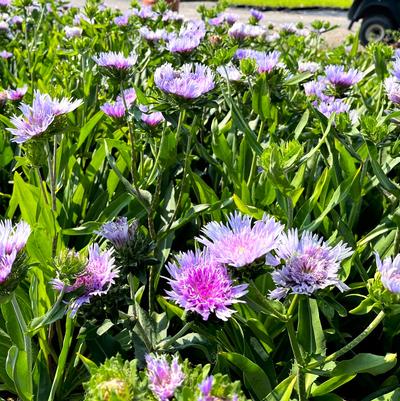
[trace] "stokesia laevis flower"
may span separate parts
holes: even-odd
[[[195,312],[201,315],[204,320],[208,320],[210,314],[215,313],[216,317],[225,321],[236,311],[228,308],[235,303],[244,302],[239,299],[246,294],[248,285],[244,284],[234,286],[232,280],[229,275],[227,268],[216,260],[206,251],[196,253],[189,251],[190,252],[178,254],[177,263],[168,263],[167,269],[172,278],[168,279],[172,290],[167,291],[168,298],[174,301],[186,311]]]
[[[193,35],[183,35],[185,36],[172,37],[169,41],[167,45],[167,49],[172,53],[190,53],[200,45],[200,41],[201,41],[200,37]]]
[[[316,62],[299,62],[298,65],[298,72],[302,73],[307,72],[313,73],[317,72],[320,68],[320,64]]]
[[[325,102],[331,102],[335,100],[334,97],[327,95],[323,92],[327,90],[327,82],[325,78],[326,77],[319,77],[318,80],[314,81],[307,82],[303,85],[306,96],[315,96],[319,98],[321,100]]]
[[[10,58],[14,55],[13,54],[5,50],[4,50],[0,52],[0,58],[5,59],[5,60]]]
[[[376,252],[376,262],[378,270],[380,273],[381,281],[383,285],[386,289],[392,293],[396,294],[400,294],[400,255],[399,253],[392,261],[391,257],[386,258],[382,261]]]
[[[63,290],[66,293],[70,293],[77,292],[77,296],[72,298],[69,304],[69,309],[73,317],[84,303],[89,303],[92,297],[106,294],[119,274],[119,270],[115,267],[113,251],[109,250],[102,252],[97,244],[94,244],[89,247],[89,254],[87,262],[83,270],[75,279],[73,284],[69,285],[57,278],[51,281],[52,287],[59,291]]]
[[[78,100],[72,101],[72,99],[62,98],[61,100],[53,99],[47,94],[41,94],[37,89],[34,93],[34,97],[32,106],[23,103],[18,107],[22,112],[22,116],[14,116],[11,118],[11,122],[16,128],[6,128],[15,137],[11,140],[17,143],[23,143],[31,139],[36,139],[50,129],[57,117],[68,113],[74,110],[82,104],[82,100]]]
[[[176,21],[183,20],[184,18],[182,15],[175,11],[169,10],[169,9],[165,11],[162,16],[162,21],[166,22],[167,21]]]
[[[204,226],[201,231],[203,235],[196,239],[201,243],[206,246],[212,257],[216,259],[218,262],[236,267],[241,267],[249,265],[258,259],[264,256],[276,247],[278,243],[278,238],[283,230],[283,226],[268,215],[264,215],[262,219],[255,222],[253,226],[251,217],[243,215],[238,212],[229,214],[227,225],[219,222],[211,222]]]
[[[260,58],[262,58],[265,53],[263,52],[252,49],[245,49],[241,48],[237,50],[235,54],[235,58],[239,60],[246,59],[252,59],[257,60]]]
[[[396,57],[393,65],[393,69],[390,71],[392,75],[393,75],[398,79],[396,80],[400,80],[400,57],[396,55]]]
[[[74,26],[73,27],[65,26],[65,28],[64,29],[66,38],[70,39],[74,37],[80,37],[82,34],[82,28]]]
[[[253,38],[256,37],[262,36],[266,33],[265,29],[257,25],[245,24],[241,22],[235,22],[231,28],[229,29],[228,34],[232,37],[236,39],[243,39],[249,37]]]
[[[346,244],[340,242],[333,247],[324,242],[323,239],[308,231],[304,231],[299,239],[297,229],[291,229],[288,233],[281,236],[281,241],[279,245],[276,249],[276,257],[268,255],[266,259],[267,264],[274,265],[283,264],[282,268],[277,270],[272,273],[273,280],[277,288],[270,293],[270,298],[275,299],[281,299],[290,293],[312,295],[315,291],[334,285],[341,291],[349,289],[339,278],[340,263],[345,259],[351,256],[353,252]]]
[[[340,65],[330,65],[325,67],[325,71],[326,77],[329,82],[336,87],[342,88],[346,88],[350,87],[359,82],[362,78],[362,73],[355,69],[350,69],[347,71],[344,70],[344,66]]]
[[[147,19],[156,20],[159,15],[157,12],[153,11],[151,6],[143,6],[139,9],[135,8],[132,10],[133,14],[142,19]]]
[[[165,119],[162,113],[157,111],[153,112],[146,106],[142,105],[139,106],[140,111],[142,111],[141,120],[147,125],[151,127],[155,127],[156,126],[165,120]]]
[[[283,64],[279,62],[279,60],[281,53],[278,51],[271,51],[273,52],[265,53],[263,54],[256,59],[256,62],[258,67],[258,71],[261,73],[265,72],[270,74],[273,70],[284,67],[283,66]]]
[[[31,232],[30,226],[22,220],[13,227],[11,220],[0,221],[0,285],[6,282],[12,272],[14,262],[16,261],[18,255],[22,250],[26,244]]]
[[[215,17],[208,20],[209,24],[213,26],[217,26],[222,24],[225,23],[232,25],[237,21],[239,17],[235,14],[227,13],[224,12],[219,14]]]
[[[341,99],[335,99],[333,100],[323,101],[321,102],[316,106],[318,111],[323,114],[326,118],[330,118],[332,114],[336,114],[349,113],[351,107],[347,104]]]
[[[18,101],[22,99],[26,93],[28,89],[28,88],[26,85],[20,88],[16,88],[15,90],[11,90],[11,89],[7,91],[7,96],[8,100],[14,101]]]
[[[129,224],[126,217],[119,217],[112,221],[106,223],[101,226],[100,230],[95,232],[96,233],[110,241],[116,249],[120,249],[126,246],[129,242],[134,240],[138,224],[136,220],[133,224]]]
[[[170,364],[164,355],[160,356],[154,356],[146,354],[147,374],[149,381],[149,388],[160,401],[166,401],[172,398],[177,388],[181,386],[185,378],[182,368],[178,361],[178,357],[174,357]]]
[[[157,87],[166,93],[175,95],[185,99],[195,99],[212,90],[215,86],[213,73],[209,68],[201,64],[184,64],[180,70],[174,70],[171,64],[167,63],[155,69],[154,77],[154,81]]]
[[[129,22],[129,20],[130,14],[126,13],[124,15],[118,16],[114,18],[114,24],[115,24],[120,27],[127,26]]]
[[[169,36],[168,32],[166,30],[162,29],[158,29],[155,31],[150,30],[148,27],[141,27],[139,30],[139,35],[140,33],[141,37],[148,41],[155,42],[157,42],[161,40],[167,40]]]
[[[118,119],[124,117],[126,113],[126,109],[123,103],[119,102],[111,103],[108,102],[99,107],[104,113],[110,117]]]
[[[394,77],[390,77],[386,79],[385,79],[384,83],[385,87],[389,100],[396,104],[400,104],[400,81],[399,81]]]
[[[224,65],[226,66],[221,66],[217,67],[217,72],[225,79],[232,82],[237,82],[241,81],[242,77],[242,72],[233,65]]]
[[[256,9],[251,9],[250,11],[251,17],[253,17],[257,22],[258,20],[258,22],[262,20],[264,16],[262,12]]]
[[[132,68],[136,64],[137,60],[137,55],[132,53],[126,57],[123,53],[119,52],[106,52],[108,53],[103,52],[98,55],[93,57],[93,59],[97,65],[106,69],[120,71],[126,71]]]

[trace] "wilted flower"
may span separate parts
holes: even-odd
[[[82,28],[74,26],[74,27],[65,26],[64,30],[65,32],[65,36],[69,39],[75,37],[80,37],[82,34]]]
[[[176,302],[176,303],[187,311],[196,312],[201,315],[204,320],[208,320],[210,314],[215,312],[217,319],[226,320],[235,312],[228,307],[235,303],[242,302],[239,298],[246,294],[248,285],[245,284],[234,286],[226,267],[218,262],[206,251],[202,253],[198,251],[196,253],[190,252],[180,254],[177,259],[177,263],[168,263],[167,269],[171,276],[169,282],[171,286],[171,290],[167,291],[168,297]]]
[[[335,99],[331,101],[323,101],[321,102],[316,106],[318,111],[324,115],[325,117],[330,118],[332,114],[336,114],[347,113],[350,111],[350,106],[340,99]]]
[[[338,277],[341,261],[351,256],[352,251],[346,244],[339,242],[336,246],[332,247],[326,243],[322,239],[308,231],[304,231],[299,239],[297,229],[291,230],[286,234],[282,235],[280,244],[275,251],[277,256],[276,258],[269,255],[266,260],[268,264],[273,265],[283,264],[282,268],[273,272],[272,277],[277,288],[270,293],[270,297],[274,299],[281,299],[290,293],[311,295],[316,291],[332,285],[336,286],[341,291],[349,289]]]
[[[183,35],[185,36],[171,37],[167,45],[167,48],[170,52],[175,53],[188,53],[192,51],[198,47],[201,39],[197,36],[193,35]]]
[[[82,104],[82,100],[77,100],[73,101],[70,99],[64,98],[60,100],[51,98],[48,94],[41,94],[37,89],[34,93],[34,97],[32,106],[22,103],[19,107],[22,112],[22,116],[14,116],[11,118],[11,122],[16,128],[6,128],[15,137],[11,140],[17,143],[24,143],[30,139],[35,138],[46,132],[58,116],[69,113],[74,110]]]
[[[201,64],[184,64],[180,70],[174,70],[171,64],[167,63],[155,69],[154,77],[154,81],[157,87],[163,91],[186,99],[195,99],[212,90],[215,86],[212,71],[207,67]]]
[[[242,74],[240,70],[239,70],[233,65],[224,65],[226,66],[221,66],[217,67],[217,72],[225,79],[229,81],[235,82],[239,82],[242,78]]]
[[[141,119],[145,124],[151,127],[153,127],[159,124],[165,120],[165,119],[162,113],[157,111],[153,112],[149,110],[150,109],[146,106],[142,105],[138,107],[142,112]]]
[[[257,21],[261,21],[262,20],[264,16],[262,12],[256,9],[251,9],[250,12],[251,16]]]
[[[138,224],[136,220],[132,224],[128,224],[128,221],[126,217],[119,217],[112,221],[108,222],[102,225],[99,231],[96,231],[96,233],[110,241],[116,249],[124,248],[130,242],[134,240]]]
[[[325,68],[325,72],[327,80],[333,85],[337,87],[343,88],[347,88],[359,82],[362,78],[362,73],[355,69],[350,69],[347,71],[344,70],[344,66],[340,65],[330,65]]]
[[[5,50],[4,50],[0,52],[0,58],[4,59],[8,59],[12,57],[13,55],[13,54]]]
[[[385,79],[384,83],[385,87],[389,100],[396,104],[400,104],[400,81],[399,81],[394,77],[390,77],[386,79]]]
[[[196,239],[201,243],[206,246],[210,253],[218,262],[236,267],[241,267],[249,265],[258,259],[264,256],[276,247],[278,243],[278,239],[284,227],[268,215],[264,215],[262,219],[255,222],[253,226],[251,217],[236,212],[229,214],[227,225],[217,222],[211,222],[204,226],[201,231],[203,235]]]
[[[12,272],[13,265],[16,260],[19,253],[25,246],[31,232],[30,226],[22,220],[13,227],[11,220],[4,220],[0,222],[0,285],[6,281]]]
[[[99,296],[107,293],[114,281],[118,276],[118,270],[115,266],[112,254],[112,250],[101,252],[98,244],[94,244],[89,247],[89,256],[87,262],[83,270],[75,279],[72,285],[68,285],[59,279],[55,279],[51,282],[54,288],[65,293],[72,293],[77,291],[78,296],[72,299],[69,305],[69,308],[72,316],[76,314],[79,308],[85,303],[89,303],[91,298],[94,296]]]
[[[11,90],[11,89],[7,91],[7,98],[12,101],[18,101],[22,99],[26,93],[28,89],[28,88],[26,85],[20,88],[16,88],[15,90]]]
[[[316,62],[299,62],[298,65],[298,71],[301,73],[308,72],[313,73],[317,72],[320,68],[320,64]]]
[[[185,378],[182,368],[178,361],[178,357],[174,357],[170,364],[164,355],[155,357],[149,354],[146,355],[147,371],[149,382],[149,388],[157,397],[161,401],[166,401],[173,397],[176,389],[181,386]]]
[[[235,22],[233,26],[229,29],[228,34],[232,37],[236,39],[243,39],[249,37],[254,37],[263,36],[265,33],[265,29],[257,25],[245,24],[241,22]]]
[[[279,62],[280,55],[281,55],[279,51],[273,51],[271,52],[262,54],[256,58],[256,62],[258,67],[258,71],[261,73],[265,72],[269,73],[278,68],[282,68],[283,64]]]
[[[120,70],[128,70],[136,64],[137,60],[137,55],[131,54],[126,57],[120,52],[110,52],[104,53],[104,52],[92,58],[98,65],[107,69]]]
[[[400,294],[400,253],[392,260],[391,256],[386,258],[382,261],[377,253],[375,253],[376,259],[377,268],[380,273],[381,280],[384,287],[389,291],[395,294]]]

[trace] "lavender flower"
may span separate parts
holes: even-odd
[[[143,6],[139,9],[135,8],[132,10],[133,14],[142,19],[148,19],[155,20],[160,15],[156,12],[154,12],[150,6]]]
[[[164,355],[155,357],[148,354],[146,355],[147,373],[149,380],[149,388],[160,401],[166,401],[173,397],[176,389],[181,386],[185,378],[182,368],[178,361],[178,357],[174,357],[171,363],[169,363]]]
[[[167,40],[169,36],[167,32],[163,29],[158,29],[155,31],[150,30],[148,27],[141,27],[139,30],[139,35],[140,33],[141,37],[148,41],[155,42],[157,42],[161,40]]]
[[[259,36],[263,36],[265,33],[265,29],[259,26],[251,25],[249,24],[245,24],[241,22],[235,22],[233,26],[229,29],[228,34],[232,37],[236,39],[244,39],[248,37],[254,38]]]
[[[22,112],[22,116],[12,116],[11,121],[15,128],[6,128],[15,137],[11,140],[17,143],[23,143],[31,139],[36,138],[47,131],[58,116],[69,113],[74,110],[82,104],[82,100],[77,100],[73,101],[70,99],[64,98],[60,100],[56,99],[52,99],[49,95],[40,93],[39,91],[34,91],[34,98],[32,106],[22,103],[19,108]]]
[[[22,220],[13,227],[11,220],[0,221],[0,284],[4,283],[12,272],[12,268],[17,256],[26,244],[31,232],[30,226]]]
[[[316,62],[299,62],[298,65],[298,71],[301,73],[308,72],[313,73],[317,72],[320,68],[320,64]]]
[[[272,71],[277,69],[283,67],[283,64],[279,62],[280,55],[280,51],[273,51],[271,52],[262,54],[262,56],[259,56],[256,60],[258,68],[259,73],[267,72],[265,73],[271,73]]]
[[[237,82],[241,81],[242,77],[242,75],[241,71],[237,69],[234,65],[224,65],[226,66],[221,66],[217,68],[217,72],[226,80],[233,82]]]
[[[215,26],[222,25],[220,24],[226,23],[230,25],[233,25],[239,18],[236,14],[228,13],[223,12],[225,13],[220,13],[217,17],[209,19],[209,21],[208,21],[210,25]]]
[[[118,119],[124,117],[126,112],[126,109],[123,103],[121,102],[110,103],[106,102],[108,103],[103,104],[100,108],[104,113],[110,117]]]
[[[295,24],[293,23],[285,23],[280,26],[280,31],[284,33],[295,34],[297,33],[297,28]]]
[[[55,289],[60,291],[62,289],[66,293],[72,293],[76,291],[79,295],[73,299],[69,306],[71,312],[71,316],[75,315],[80,307],[85,303],[89,303],[91,298],[94,296],[100,296],[106,294],[109,290],[114,281],[118,277],[119,272],[115,265],[114,257],[112,255],[112,250],[101,252],[98,244],[94,244],[89,247],[89,257],[82,273],[77,277],[72,285],[67,285],[58,278],[51,281],[52,284]]]
[[[324,92],[327,88],[327,83],[326,78],[322,77],[319,77],[317,81],[311,81],[304,84],[304,88],[306,96],[315,96],[319,98],[321,100],[325,102],[330,102],[334,101],[334,97],[326,95]]]
[[[198,401],[213,401],[214,399],[211,394],[213,383],[213,376],[208,376],[198,385],[201,394],[199,398],[198,397]]]
[[[201,64],[184,64],[180,70],[174,70],[171,64],[167,63],[157,68],[154,74],[154,81],[157,87],[163,91],[186,99],[195,99],[212,90],[215,86],[213,78],[213,74],[209,68]]]
[[[399,253],[392,261],[391,257],[386,258],[382,261],[377,253],[375,253],[376,259],[377,268],[380,273],[382,283],[385,288],[392,293],[396,294],[400,294],[400,255]]]
[[[340,99],[334,99],[336,100],[328,101],[324,101],[320,102],[317,106],[317,110],[329,119],[330,118],[332,114],[336,114],[347,113],[350,111],[350,106]]]
[[[236,267],[241,267],[249,265],[258,259],[264,256],[278,245],[278,239],[284,227],[268,215],[264,215],[262,219],[255,222],[252,228],[251,217],[243,215],[237,212],[230,214],[226,225],[216,222],[211,222],[201,229],[203,236],[196,238],[199,242],[206,246],[212,257],[216,259],[219,263],[226,264]]]
[[[82,28],[78,27],[73,27],[65,26],[65,28],[64,29],[66,38],[70,39],[74,37],[80,37],[82,34]]]
[[[9,24],[5,21],[0,21],[0,31],[8,31],[9,29]]]
[[[11,5],[11,0],[0,0],[0,7],[7,7]]]
[[[396,104],[400,104],[400,81],[393,77],[388,77],[390,78],[385,79],[384,86],[385,84],[385,89],[387,93],[389,100]]]
[[[187,36],[196,37],[201,40],[205,37],[206,33],[206,28],[205,23],[201,20],[190,20],[186,21],[184,26],[182,26],[179,32],[179,36]]]
[[[182,15],[175,11],[169,10],[170,9],[166,10],[162,16],[162,21],[166,22],[167,21],[176,21],[183,20],[184,18]]]
[[[264,16],[262,12],[256,9],[251,9],[250,12],[251,16],[257,21],[258,21],[258,22],[262,20]]]
[[[304,231],[299,239],[297,229],[291,230],[286,234],[282,235],[280,244],[276,250],[277,257],[267,256],[266,260],[267,264],[274,265],[283,264],[282,268],[273,272],[272,277],[277,288],[270,293],[271,299],[280,299],[286,296],[290,292],[297,294],[302,294],[311,295],[316,291],[332,285],[336,286],[341,291],[349,289],[343,282],[339,280],[338,274],[341,261],[351,256],[352,251],[346,244],[339,242],[336,246],[332,247],[326,243],[322,239],[308,231]]]
[[[11,18],[10,23],[12,25],[22,25],[23,21],[24,21],[22,17],[17,15],[16,15]]]
[[[134,88],[128,88],[123,91],[123,96],[128,107],[129,107],[133,104],[136,99],[137,96]],[[116,101],[119,102],[123,103],[123,99],[121,95],[118,95]]]
[[[80,25],[82,21],[83,21],[91,25],[93,25],[95,21],[83,13],[79,13],[74,16],[73,23],[75,25]]]
[[[280,36],[278,32],[273,32],[269,34],[268,33],[265,37],[265,40],[268,42],[272,42],[277,40],[281,37]]]
[[[114,18],[114,23],[118,26],[120,27],[127,26],[129,22],[129,14],[125,13],[124,15],[118,16]]]
[[[262,58],[265,54],[264,52],[259,51],[252,49],[241,49],[241,48],[237,50],[235,54],[235,58],[239,60],[246,59],[252,59],[257,60]]]
[[[156,126],[165,120],[165,119],[162,113],[157,111],[155,112],[150,111],[148,107],[143,105],[142,105],[138,107],[142,112],[141,119],[145,124],[151,127],[155,127]]]
[[[396,80],[400,80],[400,57],[399,57],[396,55],[395,61],[393,65],[393,70],[391,71],[392,75],[393,75],[398,79]]]
[[[126,217],[119,217],[112,221],[106,223],[101,226],[100,230],[95,232],[96,233],[110,241],[116,249],[120,249],[125,247],[128,243],[134,240],[136,232],[138,225],[136,221],[133,224],[129,225]]]
[[[172,53],[189,53],[191,52],[199,46],[200,42],[201,39],[197,36],[193,35],[183,35],[185,36],[180,36],[173,38],[170,39],[167,45],[167,49]]]
[[[329,82],[336,87],[344,88],[348,88],[357,83],[362,79],[362,73],[355,69],[350,69],[347,71],[344,70],[344,66],[340,65],[330,65],[325,67],[325,71],[326,77]]]
[[[7,98],[12,101],[18,101],[22,99],[26,93],[28,89],[28,88],[26,85],[20,88],[16,88],[15,90],[11,90],[11,89],[7,91]]]
[[[0,52],[0,58],[4,59],[8,59],[12,57],[13,55],[13,54],[5,50],[4,50]]]
[[[168,297],[176,302],[176,303],[187,311],[196,312],[202,316],[203,320],[208,320],[210,314],[215,313],[217,318],[225,321],[235,312],[228,307],[235,303],[242,302],[239,298],[246,294],[248,285],[245,284],[234,286],[228,272],[227,268],[218,262],[206,252],[189,252],[180,254],[177,259],[177,263],[168,263],[167,269],[171,276],[169,282],[171,286],[171,290],[167,292]]]
[[[97,56],[93,57],[93,59],[98,65],[107,69],[116,70],[128,70],[136,64],[137,60],[137,55],[131,54],[126,57],[120,52],[110,52],[106,53],[102,52]]]

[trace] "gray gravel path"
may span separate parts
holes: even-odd
[[[310,24],[313,20],[321,20],[328,21],[332,24],[340,26],[333,31],[324,34],[327,41],[330,45],[335,45],[340,43],[347,35],[351,33],[348,29],[349,22],[346,11],[319,9],[314,10],[296,10],[274,11],[264,11],[265,18],[263,20],[265,24],[271,23],[277,25],[288,23],[297,23],[301,21],[306,25]],[[216,3],[209,1],[204,2],[194,1],[189,2],[181,2],[179,12],[187,18],[196,18],[197,14],[196,10],[199,5],[203,4],[209,7],[213,7]],[[104,0],[107,5],[121,9],[123,11],[128,9],[130,1],[126,0]],[[240,15],[240,19],[244,21],[248,19],[249,13],[249,8],[241,7],[231,7],[227,10]],[[84,0],[72,0],[72,4],[80,6],[84,4]],[[353,33],[357,30],[358,26],[356,23],[352,29]]]

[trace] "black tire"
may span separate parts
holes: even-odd
[[[364,46],[373,41],[380,41],[384,39],[386,30],[394,28],[392,22],[387,16],[383,15],[373,15],[375,16],[365,17],[362,22],[360,32],[360,41]]]

